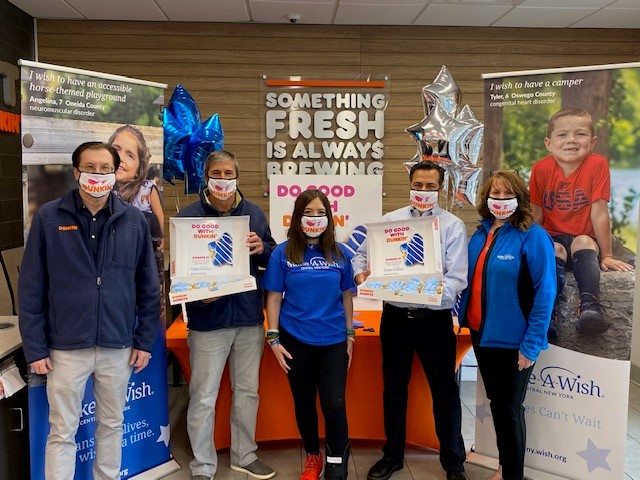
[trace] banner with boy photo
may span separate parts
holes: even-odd
[[[144,212],[150,223],[158,264],[159,275],[163,275],[162,237],[163,219],[161,203],[163,152],[163,128],[160,114],[166,85],[101,73],[21,60],[22,126],[22,152],[24,187],[24,227],[26,240],[33,215],[41,205],[62,195],[77,185],[72,172],[71,155],[77,146],[86,141],[104,141],[131,154],[138,161],[123,160],[117,177],[119,196]],[[156,467],[166,473],[176,469],[170,458],[165,328],[165,321],[163,313],[159,319],[159,332],[149,365],[138,374],[132,374],[128,385],[125,411],[121,478],[133,477]],[[43,479],[45,443],[49,428],[45,378],[33,374],[29,381],[29,394],[31,479]],[[76,480],[92,478],[92,466],[95,455],[95,401],[90,378],[85,394],[76,441]]]
[[[532,203],[538,205],[544,215],[565,214],[585,232],[578,232],[593,237],[601,251],[607,249],[606,241],[596,239],[586,217],[579,219],[575,211],[586,203],[592,208],[591,195],[606,202],[611,229],[612,259],[604,265],[631,265],[601,271],[598,298],[580,293],[572,271],[571,252],[566,263],[565,285],[558,300],[549,349],[541,354],[533,370],[524,404],[527,427],[525,475],[529,478],[623,479],[624,473],[635,271],[635,260],[638,247],[638,204],[640,176],[640,137],[635,127],[640,121],[640,63],[634,63],[485,75],[485,114],[484,167],[485,175],[497,168],[515,169],[529,184],[534,164],[546,158],[549,171],[566,161],[580,164],[600,158],[600,174],[590,165],[588,171],[593,179],[586,194],[581,188],[569,189],[571,177],[578,174],[579,168],[563,177],[551,188],[552,175],[542,176],[543,163],[535,168],[531,185]],[[489,405],[482,382],[478,382],[475,452],[470,455],[470,461],[497,467],[497,452]],[[559,118],[548,126],[550,117],[559,110],[575,109],[562,119],[563,130],[556,135],[586,135],[585,140],[569,140],[570,145],[558,146],[555,133],[560,124]],[[595,319],[605,318],[596,328],[585,328],[585,318],[579,318],[590,301],[597,301]],[[578,152],[583,142],[587,151],[576,160],[562,160],[562,155]],[[593,133],[584,118],[593,118]],[[610,196],[605,187],[610,176]],[[596,261],[603,262],[606,252]]]

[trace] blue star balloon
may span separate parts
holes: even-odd
[[[201,120],[199,110],[193,98],[182,85],[178,84],[176,87],[166,108],[170,111],[180,127],[190,133],[194,131],[200,124]]]
[[[191,134],[189,142],[189,157],[186,163],[187,183],[185,187],[188,191],[185,193],[196,193],[203,186],[204,164],[207,157],[214,151],[222,149],[224,142],[224,135],[218,114],[214,114],[208,120],[203,123]]]
[[[173,179],[184,180],[184,171],[183,158],[187,158],[189,145],[189,134],[182,131],[179,127],[177,122],[167,107],[163,112],[164,146],[164,157],[163,178],[173,184]]]
[[[224,136],[222,127],[217,114],[209,118],[206,122],[202,123],[199,111],[194,99],[182,85],[177,85],[163,114],[164,140],[164,178],[170,182],[175,179],[185,180],[185,193],[197,193],[202,186],[204,162],[209,154],[224,147]]]

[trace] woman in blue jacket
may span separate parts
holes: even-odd
[[[500,466],[490,480],[523,480],[526,434],[523,404],[530,375],[540,351],[547,348],[547,333],[556,291],[555,265],[553,242],[544,229],[534,224],[528,189],[516,172],[509,170],[493,171],[483,190],[479,211],[482,223],[469,241],[469,262],[468,287],[463,293],[460,312],[461,324],[469,327],[479,368],[490,403],[497,440]]]
[[[322,475],[323,464],[319,446],[318,419],[315,400],[318,395],[325,420],[327,461],[324,470],[324,480],[346,480],[348,471],[349,445],[345,401],[346,378],[354,343],[354,332],[352,324],[352,302],[353,272],[347,248],[336,241],[331,208],[327,197],[319,190],[305,190],[296,200],[286,242],[276,247],[269,261],[263,284],[268,293],[266,306],[268,323],[267,341],[280,366],[287,373],[294,401],[296,419],[307,456],[301,480],[318,480]]]

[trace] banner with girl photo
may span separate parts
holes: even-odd
[[[529,478],[623,479],[624,474],[634,290],[636,277],[635,262],[638,245],[638,199],[640,195],[640,138],[635,127],[640,121],[640,63],[634,63],[483,75],[485,82],[485,110],[484,169],[486,177],[494,169],[515,169],[529,186],[534,212],[555,241],[559,291],[549,332],[549,349],[542,352],[534,367],[524,403],[527,431],[525,475]],[[470,455],[470,461],[497,467],[497,453],[490,408],[482,383],[478,381],[475,452]]]
[[[34,213],[45,203],[59,197],[77,185],[72,172],[71,155],[77,146],[86,141],[100,141],[109,143],[120,153],[121,164],[116,174],[116,190],[122,199],[140,209],[148,219],[151,229],[161,283],[164,283],[162,190],[163,134],[161,111],[166,85],[101,73],[21,60],[23,190],[25,241],[28,234]],[[122,478],[129,478],[159,466],[170,469],[169,429],[164,307],[158,320],[160,333],[153,348],[151,361],[148,367],[131,377],[128,385],[124,424]],[[44,447],[49,428],[45,378],[33,374],[30,380],[29,402],[32,479],[44,479]],[[76,441],[77,447],[75,480],[89,479],[95,454],[95,403],[91,379],[87,385]],[[164,300],[164,291],[157,293]]]

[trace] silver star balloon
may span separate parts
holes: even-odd
[[[421,122],[406,128],[405,131],[418,143],[418,150],[417,154],[420,160],[431,160],[441,162],[452,162],[451,153],[449,147],[449,141],[462,129],[468,127],[468,124],[458,121],[447,113],[440,103],[436,103],[430,111]]]
[[[447,67],[443,65],[440,71],[432,83],[427,85],[422,88],[422,98],[425,116],[429,113],[434,106],[439,103],[449,115],[455,117],[461,98],[461,93],[459,89]]]
[[[453,150],[452,160],[456,163],[467,162],[477,165],[478,160],[482,151],[484,131],[484,125],[478,121],[470,106],[465,104],[456,118],[460,121],[467,124],[469,127],[460,131],[451,141],[450,150]]]
[[[468,104],[464,104],[466,105],[461,109],[456,118],[461,121],[465,122],[470,123],[478,122],[477,118],[474,113],[470,106]]]
[[[453,174],[453,192],[452,207],[456,206],[471,205],[475,206],[476,204],[480,175],[482,169],[471,164],[464,165],[458,165]]]
[[[476,125],[467,124],[466,126],[459,129],[452,135],[449,144],[449,151],[452,162],[456,164],[470,163],[476,165],[482,149],[484,128],[482,124],[478,122]]]
[[[417,160],[412,159],[411,161],[405,162],[403,164],[404,168],[405,167],[407,174],[409,174],[413,166],[420,162]]]

